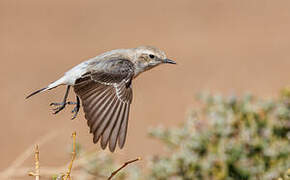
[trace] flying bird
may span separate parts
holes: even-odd
[[[152,46],[142,46],[137,48],[125,49],[118,49],[106,52],[79,64],[68,71],[59,79],[45,87],[30,94],[25,98],[28,98],[38,93],[53,89],[61,85],[65,85],[67,86],[63,101],[59,103],[52,103],[49,105],[56,107],[54,110],[54,114],[58,113],[66,107],[66,105],[71,104],[75,105],[75,106],[72,112],[74,114],[72,120],[76,117],[80,108],[80,101],[81,101],[90,131],[93,135],[93,142],[96,143],[100,140],[101,148],[105,149],[108,145],[111,152],[115,151],[117,142],[121,150],[125,144],[130,107],[133,95],[132,90],[132,80],[138,76],[141,73],[161,64],[176,64],[176,62],[167,58],[164,52]],[[76,102],[66,101],[71,87],[73,87],[76,97]]]

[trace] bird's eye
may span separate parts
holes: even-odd
[[[154,59],[156,57],[152,54],[151,54],[148,56],[152,59]]]

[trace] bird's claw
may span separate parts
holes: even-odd
[[[58,113],[64,109],[67,103],[63,102],[61,103],[51,103],[50,106],[59,106],[53,109],[53,114],[57,114]]]
[[[63,103],[51,103],[50,106],[58,106],[66,104],[62,102]]]
[[[51,110],[53,110],[53,114],[56,114],[63,110],[66,106],[67,105],[76,105],[72,111],[71,112],[75,114],[73,115],[72,119],[75,119],[79,111],[80,106],[79,103],[75,102],[68,101],[70,102],[53,103],[50,104],[50,106],[55,106],[57,107]]]
[[[76,105],[72,111],[70,112],[74,114],[73,115],[72,120],[76,118],[79,111],[80,106],[79,105],[78,103],[75,103]]]

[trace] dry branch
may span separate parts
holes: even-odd
[[[29,173],[28,175],[36,177],[35,178],[35,180],[40,180],[40,173],[39,158],[39,146],[37,145],[35,145],[35,150],[34,148],[35,156],[35,171],[33,172],[29,172]]]
[[[21,154],[21,155],[17,157],[15,161],[6,169],[0,173],[0,179],[11,179],[11,176],[13,176],[15,171],[21,166],[26,159],[30,157],[31,153],[31,149],[35,146],[33,145],[29,147]],[[59,133],[53,132],[44,136],[38,140],[33,144],[38,144],[40,145],[45,143],[54,138]]]
[[[75,131],[72,135],[73,141],[73,147],[72,154],[72,158],[67,171],[66,175],[64,176],[64,180],[70,179],[69,180],[72,178],[70,176],[72,167],[73,165],[73,163],[76,157],[76,133]]]
[[[107,179],[110,180],[120,171],[128,165],[135,162],[139,160],[141,160],[141,158],[139,157],[137,158],[136,159],[125,162],[121,167],[111,173],[110,177]]]
[[[95,150],[91,152],[85,152],[80,154],[80,158],[76,159],[76,133],[75,131],[72,135],[73,142],[72,145],[72,155],[70,163],[68,165],[64,166],[56,167],[42,167],[41,173],[41,177],[50,177],[58,171],[58,172],[64,169],[68,166],[67,171],[64,175],[64,173],[59,174],[58,178],[56,179],[63,180],[71,180],[71,173],[73,165],[75,170],[74,175],[76,178],[82,175],[82,170],[81,172],[79,168],[86,163],[87,156],[95,152]],[[26,167],[20,167],[23,162],[31,155],[31,151],[32,147],[29,147],[26,151],[13,162],[13,164],[0,174],[0,179],[9,179],[12,177],[22,177],[26,175],[30,168]],[[35,163],[34,172],[30,172],[29,175],[35,177],[35,180],[40,180],[40,173],[39,152],[39,144],[43,144],[54,137],[55,137],[56,133],[52,133],[45,136],[38,141],[36,142],[40,143],[34,147],[34,155]],[[128,165],[135,162],[139,160],[141,160],[141,158],[136,158],[136,159],[125,162],[121,167],[111,173],[110,177],[108,177],[108,180],[110,180],[120,171]]]

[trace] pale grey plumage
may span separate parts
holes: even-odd
[[[110,151],[114,152],[117,142],[118,142],[120,148],[123,148],[126,138],[129,113],[133,95],[132,92],[132,80],[141,73],[163,63],[168,63],[175,64],[175,62],[166,58],[165,52],[150,46],[143,46],[138,48],[126,49],[122,49],[110,51],[95,57],[76,66],[70,70],[62,77],[47,87],[33,93],[26,98],[43,91],[48,90],[63,84],[73,87],[78,99],[80,98],[90,131],[94,135],[93,142],[96,143],[100,140],[101,147],[105,149],[109,143],[109,147]],[[61,108],[57,109],[57,113],[63,109],[67,103],[65,98]],[[76,113],[79,112],[77,108]]]

